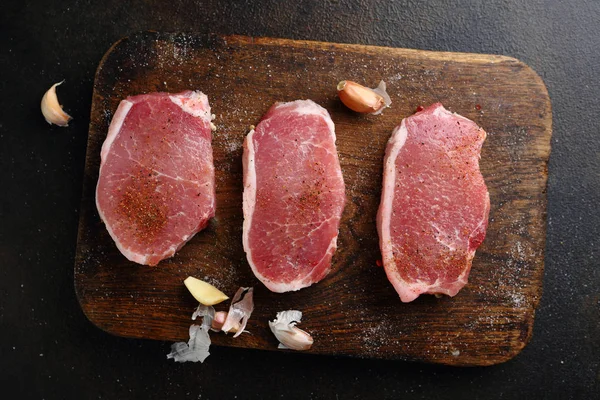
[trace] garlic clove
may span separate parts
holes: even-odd
[[[301,351],[310,349],[314,341],[311,335],[305,331],[297,327],[296,324],[300,322],[302,317],[302,312],[295,310],[289,310],[287,311],[278,312],[274,321],[269,321],[269,326],[271,330],[280,343],[279,348]]]
[[[211,306],[219,303],[229,298],[221,291],[212,285],[206,282],[190,276],[184,280],[184,284],[190,292],[195,299],[202,304],[207,306]]]
[[[309,350],[314,342],[312,336],[305,331],[295,326],[286,331],[280,331],[278,336],[276,336],[280,342],[278,348],[283,349],[289,349],[299,351]]]
[[[228,313],[223,311],[220,311],[215,313],[214,318],[211,325],[211,329],[214,331],[221,331],[222,328],[226,320]],[[232,329],[232,333],[233,331],[235,329]],[[237,333],[237,328],[236,331]]]
[[[213,319],[210,327],[212,331],[218,332],[222,331],[222,329],[228,316],[228,312],[220,311],[215,313],[214,319]],[[234,322],[230,329],[226,333],[233,332],[231,333],[236,333],[240,330],[241,326],[239,322]]]
[[[64,127],[68,126],[68,122],[73,118],[65,112],[63,110],[61,106],[58,101],[56,93],[56,87],[62,84],[64,80],[62,81],[51,86],[51,87],[44,95],[41,101],[41,110],[44,117],[46,121],[50,124],[54,124],[59,126]]]
[[[386,91],[386,85],[384,81],[380,81],[379,85],[376,89],[371,89],[352,81],[345,80],[338,83],[337,88],[339,97],[343,104],[352,110],[361,113],[380,114],[384,108],[389,107],[391,100]]]

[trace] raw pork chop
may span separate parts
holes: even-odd
[[[388,143],[384,163],[383,190],[377,220],[383,262],[388,278],[404,302],[410,302],[423,293],[454,296],[466,284],[475,252],[484,239],[488,222],[490,204],[488,191],[479,169],[479,160],[481,148],[486,136],[485,131],[468,119],[448,111],[439,102],[406,119],[395,129]]]
[[[111,122],[107,137],[102,147],[100,172],[96,193],[96,201],[99,214],[120,251],[130,260],[144,265],[155,265],[163,259],[170,257],[198,232],[204,228],[215,213],[214,169],[211,144],[210,109],[206,95],[200,92],[187,91],[178,94],[156,93],[130,97],[121,102]]]
[[[254,273],[272,292],[283,292],[299,290],[321,280],[330,270],[332,256],[336,249],[339,224],[345,201],[345,189],[335,143],[334,125],[327,111],[309,99],[285,103],[277,103],[270,108],[256,128],[248,134],[244,142],[243,245],[250,265]]]

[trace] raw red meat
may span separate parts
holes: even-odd
[[[215,213],[215,199],[214,170],[211,143],[211,116],[207,96],[200,92],[187,91],[178,94],[156,93],[129,97],[121,102],[111,122],[107,137],[102,147],[100,172],[96,193],[96,202],[99,214],[120,251],[130,260],[144,265],[155,265],[163,259],[170,257],[198,232],[204,228]]]
[[[394,131],[388,143],[384,163],[383,189],[377,220],[383,262],[388,278],[404,302],[410,302],[423,293],[454,296],[466,284],[475,252],[484,239],[487,227],[490,204],[488,191],[479,169],[480,152],[487,133],[468,119],[448,111],[440,103],[432,105],[404,120]]]
[[[327,111],[309,99],[285,103],[277,103],[270,108],[256,128],[248,134],[244,142],[243,246],[254,274],[273,292],[283,292],[299,290],[321,280],[330,270],[332,256],[336,249],[339,223],[345,203],[345,189],[335,143],[334,125]]]

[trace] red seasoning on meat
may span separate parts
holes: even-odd
[[[157,93],[129,97],[121,102],[111,122],[107,137],[102,147],[100,172],[96,192],[96,203],[99,214],[120,251],[130,260],[140,264],[155,265],[163,259],[170,257],[198,232],[204,228],[215,213],[215,192],[210,109],[206,95],[200,92],[185,91],[179,94]]]
[[[326,110],[310,100],[299,100],[287,103],[277,103],[271,107],[254,130],[249,133],[244,142],[243,245],[250,265],[254,273],[272,292],[283,292],[299,290],[321,280],[330,271],[332,254],[336,251],[339,224],[345,201],[345,189],[335,143],[334,124]]]
[[[410,302],[422,294],[443,294],[454,296],[466,284],[475,252],[484,239],[487,227],[490,204],[488,191],[479,169],[480,152],[487,133],[469,119],[448,111],[438,102],[405,119],[394,131],[388,143],[384,163],[383,189],[377,220],[381,251],[386,274],[403,302]]]

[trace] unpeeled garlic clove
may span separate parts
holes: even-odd
[[[297,327],[296,324],[300,322],[302,317],[302,312],[295,310],[289,310],[287,311],[278,312],[274,321],[269,321],[269,326],[271,330],[280,343],[279,348],[290,349],[299,351],[308,350],[310,349],[314,341],[311,335],[305,331]]]
[[[371,89],[352,81],[345,80],[338,83],[337,88],[339,97],[343,104],[352,110],[361,113],[365,113],[378,114],[382,112],[384,108],[389,107],[392,101],[386,91],[386,85],[384,81],[381,80],[377,88]]]
[[[289,330],[279,332],[278,340],[280,341],[280,345],[278,347],[281,349],[289,349],[299,351],[309,350],[313,346],[314,341],[311,335],[305,331],[299,328],[294,326],[289,328]]]
[[[211,329],[218,332],[222,330],[222,328],[227,318],[228,314],[229,313],[222,311],[218,311],[220,312],[216,312],[213,320],[211,325]],[[234,324],[234,325],[230,330],[230,332],[237,333],[239,329],[239,324]]]
[[[64,80],[62,81],[51,86],[51,87],[44,95],[41,101],[41,110],[44,117],[46,121],[50,124],[54,124],[59,126],[64,127],[68,126],[68,122],[73,118],[71,116],[64,112],[61,106],[58,101],[56,93],[56,87],[64,82]]]

